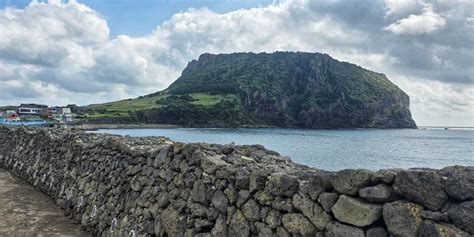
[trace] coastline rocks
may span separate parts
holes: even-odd
[[[388,203],[384,204],[383,209],[383,218],[386,225],[389,233],[395,236],[400,236],[413,237],[417,236],[420,227],[422,223],[421,213],[424,207],[413,203],[401,201],[395,201],[397,202]]]
[[[288,232],[292,234],[309,235],[315,234],[317,230],[315,226],[304,216],[303,215],[298,213],[293,213],[295,214],[285,214],[282,218],[282,222],[283,226]]]
[[[421,170],[401,170],[395,179],[394,190],[401,195],[412,201],[420,204],[434,211],[441,209],[448,199],[447,195],[444,189],[445,185],[445,181],[442,176],[433,171]]]
[[[333,219],[330,215],[323,211],[322,207],[308,198],[302,197],[301,195],[297,194],[293,196],[293,204],[297,210],[301,212],[315,225],[318,230],[324,230],[325,226]]]
[[[339,196],[337,193],[333,193],[326,192],[322,193],[321,193],[318,198],[318,202],[320,203],[323,208],[325,212],[330,212],[332,207],[335,203],[338,200]]]
[[[421,237],[470,237],[471,235],[467,233],[460,230],[454,226],[446,224],[441,224],[430,221],[424,221],[422,225],[418,236]]]
[[[274,173],[268,179],[266,188],[272,195],[277,196],[288,197],[292,197],[294,193],[298,191],[299,184],[298,180],[294,177],[283,173]]]
[[[449,174],[446,184],[446,190],[448,194],[456,199],[461,201],[468,200],[474,200],[474,167],[459,167],[457,166],[453,168],[453,172]]]
[[[371,180],[372,173],[367,170],[357,170],[348,169],[337,172],[331,180],[331,183],[335,190],[342,194],[349,195],[351,196],[357,194],[359,190],[369,184]]]
[[[375,228],[371,228],[366,231],[366,237],[387,237],[389,236],[387,232],[384,228],[380,227],[373,227]]]
[[[198,236],[202,237],[221,236],[318,236],[365,237],[410,236],[464,236],[474,234],[474,204],[472,188],[472,167],[451,166],[437,171],[433,169],[368,171],[364,170],[345,170],[338,172],[323,171],[296,164],[285,158],[260,146],[221,145],[201,143],[189,144],[177,143],[161,137],[123,137],[47,128],[6,128],[0,126],[0,166],[50,196],[56,204],[65,209],[65,213],[93,235],[101,235],[124,236],[135,230],[135,236]]]
[[[332,222],[327,225],[327,227],[325,233],[325,237],[365,237],[364,232],[364,231],[358,228],[352,226],[346,225],[336,222]]]
[[[455,206],[448,211],[448,216],[457,227],[474,235],[474,201],[467,201]]]
[[[360,200],[343,195],[342,194],[332,208],[332,211],[336,219],[342,222],[350,224],[361,227],[367,226],[375,222],[381,217],[382,213],[382,206],[375,204],[370,204]]]
[[[359,190],[359,196],[371,202],[385,202],[390,201],[391,198],[393,194],[393,190],[392,187],[385,184],[380,184],[375,186],[363,188]]]

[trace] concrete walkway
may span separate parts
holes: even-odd
[[[14,177],[6,170],[0,169],[0,236],[91,236],[90,234],[82,230],[80,226],[75,224],[71,220],[64,216],[63,211],[58,207],[54,203],[49,197],[20,180]]]

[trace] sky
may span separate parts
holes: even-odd
[[[419,0],[286,0],[281,1],[233,0],[84,0],[68,1],[52,0],[46,1],[0,0],[0,105],[11,105],[28,102],[62,105],[73,103],[81,105],[132,98],[161,90],[177,79],[187,63],[205,53],[298,51],[326,53],[339,60],[354,63],[371,70],[383,73],[410,96],[412,114],[418,125],[463,126],[474,126],[474,0],[433,1]]]

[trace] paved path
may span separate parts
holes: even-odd
[[[14,177],[5,170],[0,169],[0,236],[63,236],[91,236],[90,234],[82,230],[79,225],[73,224],[71,220],[64,216],[63,211],[58,207],[54,203],[49,197],[20,180]]]

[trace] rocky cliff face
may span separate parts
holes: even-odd
[[[325,54],[278,52],[270,54],[237,53],[216,55],[206,54],[200,56],[199,60],[190,62],[181,75],[165,92],[175,95],[190,95],[197,93],[235,95],[236,100],[230,100],[211,106],[199,108],[185,103],[168,105],[163,108],[137,112],[137,117],[147,122],[168,123],[178,120],[184,125],[201,126],[264,126],[318,128],[416,128],[409,109],[409,97],[382,74],[369,71],[353,64],[338,61]]]
[[[337,172],[328,172],[302,166],[260,146],[242,146],[207,144],[186,144],[174,142],[162,137],[133,138],[50,129],[0,128],[0,166],[9,170],[49,196],[64,209],[67,215],[81,223],[84,228],[98,236],[330,236],[464,236],[473,236],[474,229],[474,167],[449,167],[439,170],[426,169],[369,171],[348,169]]]

